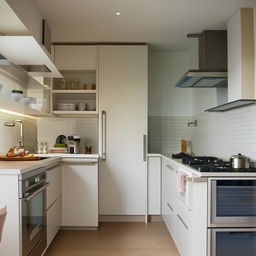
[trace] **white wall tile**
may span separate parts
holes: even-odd
[[[149,116],[149,125],[148,129],[149,139],[149,147],[148,151],[151,153],[177,153],[181,151],[181,145],[180,141],[183,139],[191,141],[191,128],[187,127],[187,123],[191,121],[191,117],[186,117],[164,116]]]
[[[18,119],[22,120],[24,123],[24,136],[25,148],[30,151],[34,153],[37,139],[37,120],[35,119],[30,118],[26,118],[10,114],[2,113],[0,111],[0,153],[1,155],[6,154],[9,148],[17,145],[17,142],[20,137],[20,125],[17,123],[15,127],[5,127],[4,124],[5,122],[12,121]]]
[[[57,136],[62,135],[68,136],[71,135],[79,135],[81,138],[81,153],[84,153],[84,149],[85,145],[92,145],[92,149],[93,153],[98,153],[98,118],[94,117],[90,117],[86,118],[43,118],[38,120],[38,142],[47,142],[50,149],[55,143]]]
[[[241,153],[248,156],[254,161],[256,160],[256,105],[247,107],[221,113],[204,113],[193,117],[198,120],[198,127],[192,128],[192,142],[193,152],[197,155],[213,155],[218,157],[227,158],[234,154]]]

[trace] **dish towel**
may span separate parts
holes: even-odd
[[[183,193],[185,192],[185,178],[187,175],[183,172],[179,172],[178,171],[176,184],[178,192]]]
[[[3,228],[7,213],[7,209],[6,206],[2,206],[2,208],[0,205],[0,243],[2,239],[2,234]]]

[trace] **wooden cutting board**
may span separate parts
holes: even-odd
[[[0,156],[0,161],[31,161],[40,160],[40,157],[35,157],[37,156],[31,157],[22,157],[16,156],[18,157],[12,157]]]

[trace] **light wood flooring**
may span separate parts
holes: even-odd
[[[179,256],[179,254],[174,243],[171,238],[163,222],[154,222],[149,224],[139,223],[101,223],[98,231],[75,231],[61,230],[52,243],[45,255],[46,256]]]

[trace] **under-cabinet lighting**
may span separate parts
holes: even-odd
[[[28,118],[32,119],[36,119],[38,118],[33,116],[22,114],[23,113],[19,113],[12,111],[0,108],[0,112],[8,114],[10,114],[14,115]]]

